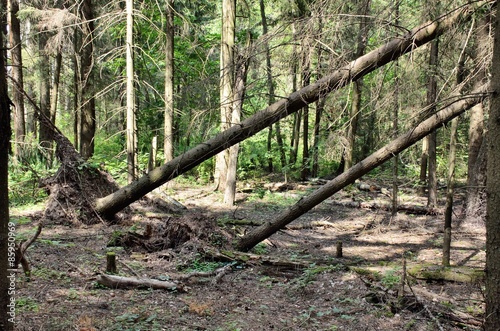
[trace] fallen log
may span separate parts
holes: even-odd
[[[142,278],[126,277],[103,274],[100,274],[97,278],[97,282],[100,284],[110,288],[145,288],[158,289],[181,292],[186,292],[185,288],[181,285],[173,282],[156,280],[157,279]]]
[[[330,203],[338,206],[354,208],[359,208],[377,210],[392,211],[392,204],[388,203],[371,202],[353,201],[331,201]],[[408,214],[425,215],[442,215],[445,213],[441,208],[412,205],[402,204],[397,207],[398,212],[403,212]]]

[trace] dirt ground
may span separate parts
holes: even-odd
[[[138,205],[134,217],[124,225],[105,225],[79,226],[46,224],[39,238],[27,251],[33,274],[29,281],[19,272],[16,291],[16,330],[261,330],[480,330],[484,308],[483,285],[480,280],[470,282],[418,279],[409,273],[415,265],[433,268],[441,263],[442,228],[443,216],[400,214],[393,217],[386,211],[338,206],[339,201],[388,201],[387,197],[380,193],[360,191],[352,187],[336,194],[255,248],[252,253],[264,258],[230,263],[230,271],[216,283],[213,276],[191,278],[182,284],[188,292],[144,289],[111,289],[96,283],[98,275],[106,270],[106,251],[116,251],[118,275],[166,280],[194,272],[210,271],[229,263],[206,258],[199,250],[207,243],[194,239],[175,247],[152,252],[126,247],[108,247],[109,240],[119,233],[133,232],[143,233],[149,224],[161,225],[165,218]],[[244,185],[238,194],[236,206],[229,209],[222,204],[223,196],[207,187],[178,182],[163,191],[186,206],[183,216],[171,215],[168,219],[193,216],[199,222],[222,225],[220,241],[249,232],[254,227],[230,224],[233,220],[268,221],[309,191],[314,189],[314,185],[297,185],[290,190],[272,192],[272,187]],[[451,265],[476,270],[484,269],[485,253],[485,236],[482,224],[464,224],[453,229]],[[18,239],[28,238],[34,233],[39,211],[13,211]],[[401,192],[401,203],[422,204],[426,203],[409,189]],[[336,258],[336,246],[340,240],[343,245],[343,258]],[[406,281],[403,296],[397,299],[403,273]],[[460,196],[458,196],[455,216],[461,215]],[[202,238],[215,245],[212,233]],[[404,273],[403,255],[407,265]]]

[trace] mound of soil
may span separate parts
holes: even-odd
[[[219,227],[215,217],[205,215],[201,213],[195,213],[182,216],[181,217],[171,216],[164,218],[156,224],[147,224],[143,233],[129,232],[123,235],[116,235],[110,240],[109,246],[121,246],[134,251],[142,251],[150,253],[157,252],[167,249],[196,251],[201,247],[211,246],[221,248],[228,248],[231,242],[232,236],[229,232]]]

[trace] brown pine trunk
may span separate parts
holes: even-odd
[[[244,55],[239,57],[235,80],[235,94],[233,102],[233,110],[231,120],[231,124],[234,126],[238,126],[241,121],[241,113],[243,108],[243,104],[245,96],[247,75],[249,64],[248,58]],[[238,161],[239,144],[235,144],[229,148],[229,159],[225,190],[224,199],[224,203],[231,207],[234,203],[236,191],[237,159]]]
[[[16,81],[19,86],[24,89],[23,65],[22,58],[20,23],[17,17],[19,10],[19,0],[8,0],[9,12],[9,20],[10,52],[12,64],[12,79]],[[16,88],[12,88],[12,100],[14,107],[14,121],[15,143],[15,147],[14,151],[15,155],[14,161],[21,157],[25,135],[26,135],[25,114],[24,99],[22,93]]]
[[[486,182],[487,202],[486,225],[486,263],[485,296],[486,306],[484,327],[486,331],[498,331],[500,328],[500,171],[497,170],[500,163],[500,132],[500,103],[500,73],[496,70],[491,70],[491,90],[495,92],[491,94],[490,101],[490,110],[487,135],[487,177]],[[493,20],[494,41],[492,63],[493,68],[500,66],[500,16],[497,14]]]
[[[234,82],[234,59],[235,37],[236,7],[236,0],[223,0],[222,9],[222,27],[221,42],[220,71],[221,75],[220,80],[220,112],[221,116],[220,121],[220,128],[221,132],[227,130],[231,125],[231,118],[233,110]],[[215,188],[221,191],[225,191],[229,159],[229,151],[224,150],[216,156],[216,167],[214,176]]]
[[[7,270],[15,268],[9,261],[9,257],[13,257],[9,252],[9,246],[12,245],[9,235],[14,235],[14,231],[8,232],[13,226],[9,218],[9,204],[8,171],[9,153],[11,133],[9,96],[8,98],[6,75],[5,71],[6,65],[4,60],[6,51],[2,50],[0,56],[0,156],[0,330],[10,331],[14,329],[14,319],[16,314],[15,305],[15,297],[11,297],[11,291],[15,290],[16,272],[10,272]],[[5,15],[0,15],[0,26],[5,26]],[[0,33],[0,45],[3,45],[3,33]],[[0,5],[1,12],[5,10],[3,1]]]
[[[82,27],[84,44],[81,53],[81,68],[80,81],[82,102],[80,124],[80,154],[85,159],[90,158],[94,152],[94,141],[96,125],[96,117],[95,100],[92,87],[93,83],[92,69],[93,65],[93,47],[94,21],[92,0],[83,0],[82,4],[80,8],[80,12],[83,22]]]

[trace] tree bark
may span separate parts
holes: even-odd
[[[239,126],[234,126],[178,156],[171,161],[153,170],[143,177],[115,192],[95,202],[96,211],[105,216],[111,216],[159,186],[194,167],[223,150],[257,133],[283,118],[298,111],[305,105],[316,101],[321,96],[338,89],[409,52],[439,36],[459,22],[463,22],[470,18],[476,7],[471,5],[462,7],[448,16],[442,16],[435,21],[426,23],[413,29],[406,34],[393,39],[386,44],[353,61],[312,84],[301,89],[241,122]],[[489,2],[480,2],[484,4]]]
[[[271,56],[267,39],[268,27],[266,18],[264,0],[259,1],[262,25],[263,31],[263,35],[264,39],[263,44],[265,50],[266,64],[266,70],[268,93],[268,104],[270,105],[275,102],[275,95],[274,84],[272,76],[272,71]],[[282,168],[286,167],[286,157],[284,149],[283,141],[279,122],[276,122],[275,129],[277,142],[280,155],[280,159]],[[272,126],[269,126],[268,149],[268,153],[271,154],[272,150],[272,133],[273,131]],[[272,168],[272,161],[269,165],[269,168]]]
[[[46,49],[48,37],[47,31],[40,31],[38,38],[38,48],[40,56],[39,59],[39,70],[41,79],[39,81],[40,110],[47,118],[51,119],[50,110],[50,76],[51,78],[49,56]],[[50,152],[52,145],[51,133],[50,129],[42,123],[40,123],[39,140],[40,145],[44,150],[42,157],[50,164],[51,159]]]
[[[344,162],[344,171],[346,171],[353,165],[354,149],[355,139],[359,121],[361,114],[361,110],[362,102],[361,104],[363,80],[361,79],[354,82],[353,86],[349,124],[347,135],[347,143],[345,149]],[[360,0],[358,6],[358,15],[361,17],[357,40],[357,50],[356,48],[355,58],[358,58],[364,54],[368,39],[368,20],[370,9],[371,0]]]
[[[174,7],[173,9],[174,0],[167,0],[166,13],[166,32],[165,55],[165,91],[164,95],[165,99],[164,133],[164,152],[165,162],[172,161],[174,154],[174,135],[173,137],[174,127],[174,22]]]
[[[82,27],[83,33],[81,53],[81,71],[80,76],[81,96],[82,100],[81,105],[80,130],[80,153],[84,159],[88,159],[94,154],[94,141],[96,126],[96,116],[95,101],[93,87],[93,79],[92,74],[93,60],[94,17],[92,0],[83,0],[80,10],[81,17],[83,22]]]
[[[436,131],[432,131],[428,137],[428,178],[427,176],[428,183],[428,206],[434,208],[437,204],[437,157],[436,153],[437,149],[437,135]],[[438,57],[438,39],[435,39],[431,44],[429,63],[430,69],[430,75],[428,79],[427,104],[431,105],[435,103],[437,96],[437,79]],[[432,113],[436,110],[434,107],[430,107],[427,113]]]
[[[497,168],[500,163],[500,117],[500,73],[496,70],[491,70],[491,88],[493,92],[490,98],[490,110],[487,135],[487,168],[486,189],[487,195],[486,232],[486,263],[485,296],[486,306],[484,327],[486,331],[498,331],[500,328],[500,173]],[[500,17],[497,12],[493,19],[494,43],[493,47],[492,66],[494,68],[500,65]]]
[[[133,0],[126,0],[126,7],[126,77],[126,139],[128,184],[132,182],[136,179],[138,171],[137,142],[136,121],[135,99],[134,82],[134,66],[133,43]]]
[[[15,290],[15,288],[10,288],[13,283],[15,287],[15,273],[8,272],[8,269],[12,268],[13,263],[9,263],[9,250],[13,242],[9,240],[9,228],[12,228],[12,224],[9,219],[9,201],[8,178],[8,172],[9,150],[11,134],[10,117],[10,107],[7,89],[6,72],[5,73],[6,64],[4,59],[5,51],[0,52],[0,330],[10,331],[14,329],[15,304],[12,300],[16,299],[11,296],[10,290]],[[0,14],[0,26],[5,26],[5,16]],[[3,40],[3,32],[0,32],[0,45],[4,45]],[[0,2],[0,10],[5,11],[4,2]]]
[[[344,187],[352,183],[357,179],[385,162],[393,157],[427,135],[441,125],[456,117],[482,100],[486,95],[487,90],[485,85],[482,89],[473,91],[470,97],[459,99],[422,122],[414,128],[403,135],[395,139],[385,146],[352,167],[346,172],[338,176],[308,196],[302,198],[294,205],[277,216],[275,220],[266,223],[252,231],[240,239],[236,246],[237,250],[247,251],[263,240],[267,238],[335,193]]]
[[[240,119],[245,96],[247,75],[249,65],[249,61],[246,55],[240,55],[236,72],[235,83],[234,89],[235,93],[233,101],[233,106],[231,120],[231,126],[238,126],[242,120]],[[229,148],[229,160],[227,172],[226,184],[224,198],[224,203],[230,207],[234,204],[236,189],[237,161],[238,160],[239,144],[235,144]],[[250,40],[247,46],[250,46]]]
[[[234,58],[235,36],[236,6],[236,0],[222,0],[222,32],[221,36],[220,79],[220,93],[221,121],[220,129],[222,133],[231,126],[231,118],[233,109],[234,85]],[[229,152],[224,150],[216,156],[216,167],[214,176],[215,186],[218,190],[225,191],[229,158]]]
[[[10,52],[12,64],[12,79],[16,81],[24,89],[24,84],[22,55],[20,22],[17,16],[19,9],[19,0],[8,0],[9,11],[9,35],[10,39],[9,44],[11,49]],[[22,156],[23,144],[26,133],[24,100],[22,92],[15,88],[12,91],[12,101],[15,109],[14,114],[15,147],[14,151],[16,160]]]

